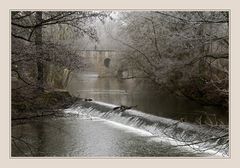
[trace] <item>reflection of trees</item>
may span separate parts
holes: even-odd
[[[188,126],[187,123],[181,122],[174,122],[172,123],[166,123],[166,126],[162,123],[158,123],[157,131],[153,138],[158,138],[162,139],[157,148],[162,151],[167,151],[162,156],[180,156],[197,156],[206,155],[204,156],[214,155],[219,153],[225,155],[223,156],[228,156],[229,141],[228,140],[229,137],[227,129],[225,127],[218,125],[198,125],[194,127]],[[69,132],[65,130],[62,126],[54,126],[50,124],[45,124],[41,123],[34,127],[34,137],[29,137],[28,134],[12,135],[12,150],[14,147],[14,155],[21,156],[53,156],[53,153],[49,153],[45,148],[51,142],[46,139],[45,131],[48,131],[52,129],[53,132],[58,132],[58,134],[68,135],[63,137],[72,137],[73,135]],[[142,121],[137,124],[133,124],[137,128],[144,129],[142,125],[149,125],[151,128],[152,122],[143,119],[142,117]],[[147,155],[154,156],[154,153],[150,153],[152,152],[144,146],[144,150],[139,150],[138,152],[142,152]],[[127,151],[130,151],[134,156],[135,145],[130,144]],[[111,116],[112,112],[108,112],[101,116],[108,118]],[[122,113],[122,117],[126,116],[128,119],[127,113]],[[54,143],[52,147],[55,150],[62,150],[55,148]],[[139,153],[135,153],[136,155],[141,156],[144,154]],[[185,147],[192,149],[192,151],[187,149],[181,149]],[[132,117],[130,121],[134,121],[136,118]],[[213,151],[210,154],[208,153],[211,149]],[[121,114],[121,111],[117,112]],[[156,125],[156,122],[152,123]],[[138,143],[133,141],[132,143]],[[60,148],[64,148],[61,145]],[[32,140],[37,140],[36,142]],[[132,147],[133,151],[131,151]]]
[[[64,118],[75,116],[77,115],[73,114],[67,114],[59,113],[54,112],[56,113],[51,113],[48,115],[37,115],[30,117],[23,117],[14,119],[12,122],[14,122],[14,127],[11,129],[15,129],[20,132],[12,131],[11,141],[12,155],[13,156],[53,156],[54,154],[48,152],[45,147],[48,146],[49,140],[46,135],[47,135],[46,132],[51,131],[52,131],[57,135],[61,135],[61,134],[65,135],[70,136],[70,133],[68,131],[64,130],[64,124],[59,125],[61,126],[56,126],[46,122],[42,123],[42,121],[46,118],[44,117],[49,117],[48,119],[56,118],[58,117],[59,119]],[[30,130],[21,129],[19,131],[17,127],[21,127],[21,124],[29,124],[31,125]],[[33,135],[30,134],[33,133]]]
[[[21,155],[26,156],[34,156],[34,152],[33,151],[35,147],[28,142],[26,141],[21,137],[19,137],[11,136],[12,140],[12,149],[14,146],[17,150],[17,151],[21,153]]]

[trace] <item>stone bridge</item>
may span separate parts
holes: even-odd
[[[120,51],[110,50],[81,50],[80,53],[80,55],[83,59],[86,67],[84,71],[98,74],[99,77],[111,77],[116,76],[120,73],[121,69],[121,57],[122,59],[121,53]]]

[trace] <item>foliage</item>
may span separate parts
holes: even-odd
[[[148,11],[144,12],[122,12],[119,17],[119,25],[120,29],[118,38],[111,37],[125,46],[125,57],[126,61],[124,63],[134,64],[134,68],[141,72],[161,87],[166,88],[172,92],[178,93],[194,100],[205,101],[203,103],[228,105],[228,62],[229,56],[228,52],[229,46],[229,14],[225,11],[219,11],[205,12],[197,11],[179,12],[171,11],[167,12],[157,11]]]

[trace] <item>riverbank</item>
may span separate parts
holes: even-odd
[[[11,116],[12,124],[16,124],[24,120],[34,119],[35,118],[40,117],[59,116],[63,114],[61,110],[68,108],[78,100],[78,98],[74,97],[71,96],[67,91],[63,90],[55,90],[53,91],[46,91],[42,93],[36,93],[32,92],[31,94],[28,94],[28,97],[20,95],[19,96],[19,92],[12,92],[12,104],[12,111]]]

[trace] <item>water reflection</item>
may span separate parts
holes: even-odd
[[[18,141],[17,144],[29,156],[72,156],[91,157],[102,156],[100,157],[113,156],[154,156],[202,156],[207,154],[201,154],[181,148],[173,147],[167,143],[160,143],[153,140],[154,137],[139,133],[128,128],[110,124],[100,120],[89,120],[77,118],[60,118],[56,119],[41,119],[24,124],[12,127],[12,134],[16,137],[20,138],[31,145],[32,155],[26,146],[22,146]],[[12,149],[12,156],[24,156],[13,144]]]
[[[71,79],[68,85],[67,89],[72,95],[77,96],[84,98],[92,98],[95,100],[115,104],[131,106],[137,105],[137,109],[144,112],[153,114],[159,116],[170,118],[178,120],[184,118],[185,121],[194,122],[202,122],[203,118],[206,122],[215,123],[228,124],[228,115],[224,113],[224,110],[220,108],[201,105],[195,102],[189,100],[183,97],[178,97],[165,92],[156,92],[156,88],[149,81],[145,79],[134,79],[122,80],[115,78],[98,78],[98,74],[83,72],[77,72],[72,74]]]
[[[91,120],[80,118],[52,118],[48,119],[44,118],[29,122],[25,124],[12,126],[12,135],[16,138],[12,140],[12,156],[87,156],[85,157],[94,156],[165,156],[202,156],[207,154],[201,154],[179,147],[173,147],[170,143],[153,140],[159,137],[139,134],[135,131],[131,131],[123,127],[118,127],[108,124],[104,121],[100,120]],[[217,116],[217,119],[227,123],[228,119],[227,114],[221,114],[221,109],[210,107],[205,107],[189,100],[171,95],[167,93],[157,93],[154,87],[149,81],[141,79],[121,80],[114,78],[98,78],[96,74],[73,73],[67,89],[73,95],[85,98],[92,98],[95,100],[115,104],[119,104],[131,106],[138,105],[137,109],[145,113],[149,113],[163,117],[175,119],[185,118],[185,120],[195,122],[201,115],[205,113]],[[209,119],[213,122],[214,118]]]

